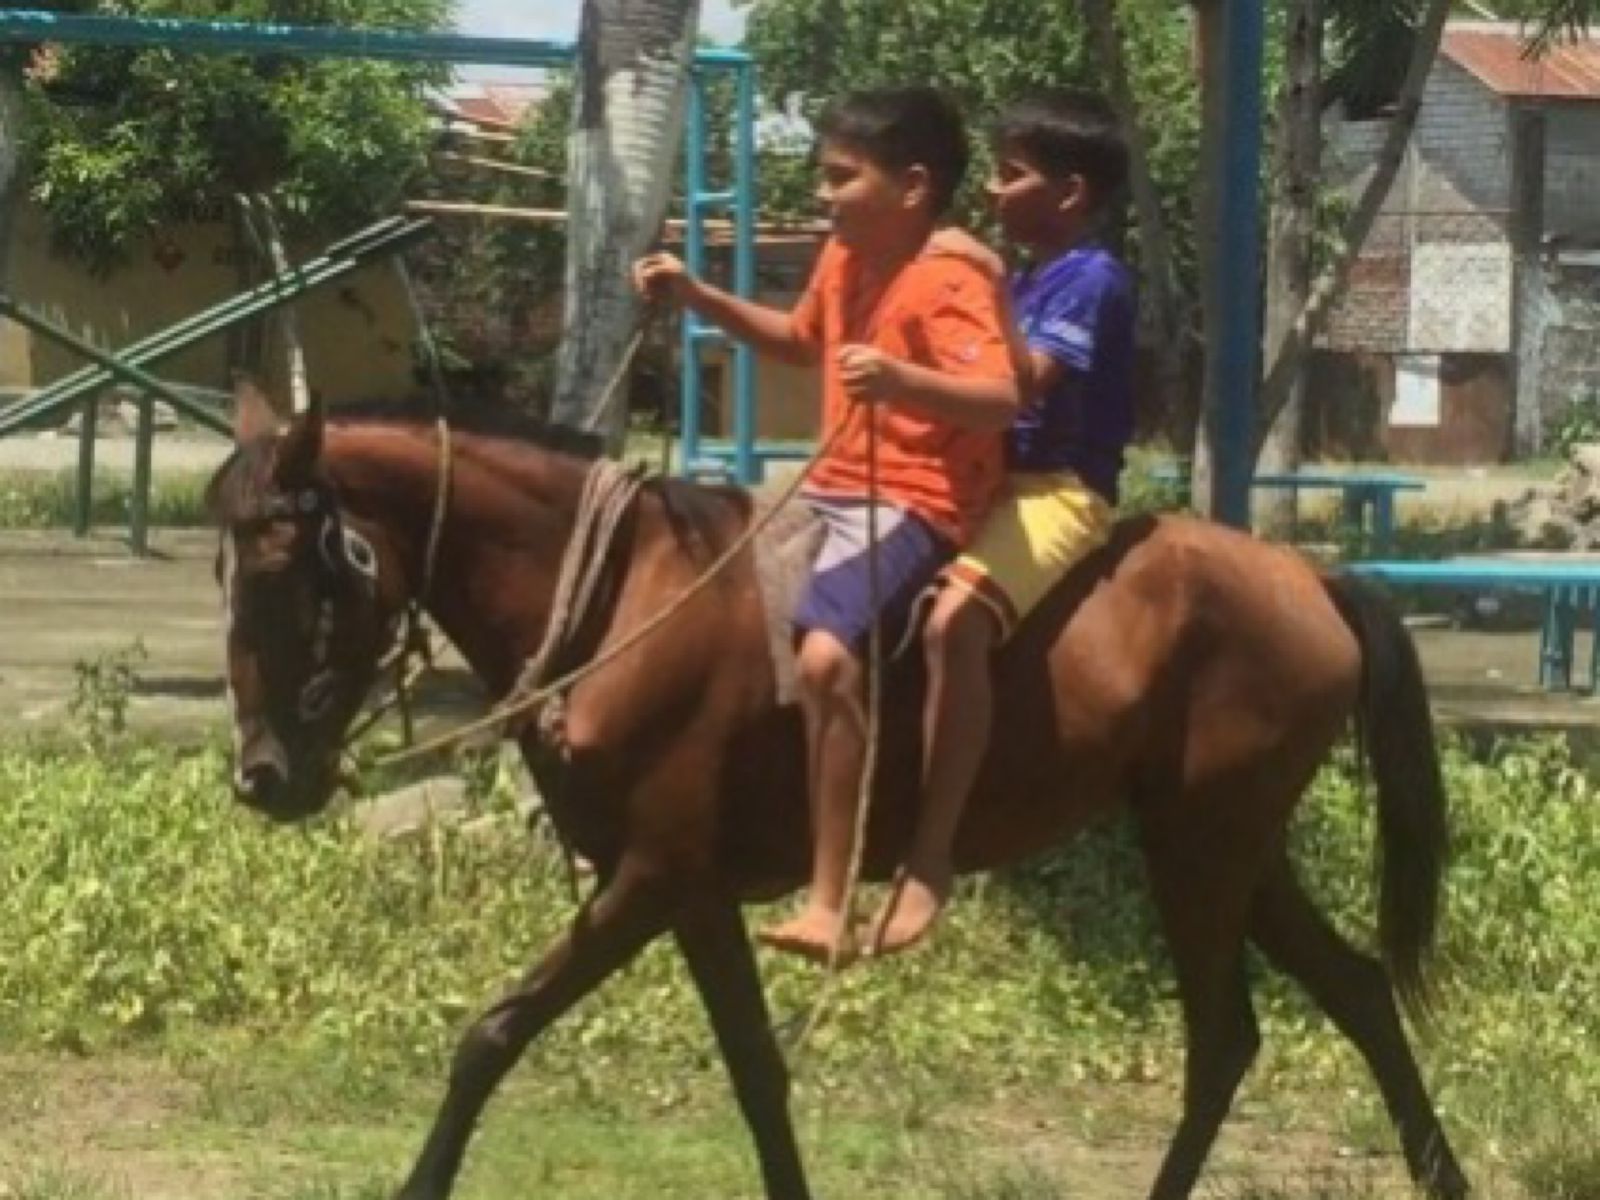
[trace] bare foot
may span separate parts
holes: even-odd
[[[952,878],[949,872],[920,872],[914,875],[908,870],[900,875],[874,922],[869,952],[876,957],[910,949],[926,937],[945,906],[952,889]]]
[[[833,960],[840,966],[850,965],[858,955],[859,948],[849,930],[841,930],[840,914],[824,908],[808,906],[800,915],[784,923],[758,931],[756,936],[763,944],[798,955],[825,967]]]

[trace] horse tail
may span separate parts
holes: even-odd
[[[1428,699],[1416,648],[1395,606],[1370,583],[1346,574],[1324,579],[1330,598],[1360,644],[1362,659],[1360,691],[1354,715],[1358,755],[1363,751],[1377,784],[1379,841],[1379,939],[1382,955],[1399,1000],[1415,1019],[1428,1016],[1433,995],[1424,974],[1439,916],[1442,879],[1449,843],[1445,793]]]

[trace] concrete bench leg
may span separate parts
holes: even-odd
[[[1545,618],[1541,635],[1540,684],[1547,690],[1570,690],[1575,637],[1575,615],[1570,588],[1557,586],[1547,590]]]
[[[1560,665],[1559,634],[1559,588],[1551,587],[1546,590],[1544,617],[1541,630],[1538,677],[1541,688],[1552,691],[1555,687]]]
[[[1588,694],[1593,695],[1600,691],[1600,589],[1586,589],[1586,598],[1590,608],[1592,624],[1591,643],[1588,682]]]
[[[1373,521],[1373,541],[1376,555],[1383,557],[1388,555],[1392,546],[1394,526],[1394,498],[1392,493],[1386,490],[1374,492],[1372,497]]]
[[[1347,490],[1343,493],[1341,507],[1343,524],[1363,535],[1365,534],[1365,498],[1359,491]]]

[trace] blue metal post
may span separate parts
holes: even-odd
[[[1263,6],[1261,0],[1222,0],[1222,122],[1223,170],[1219,183],[1216,269],[1211,283],[1218,314],[1218,343],[1207,357],[1208,392],[1214,397],[1212,513],[1216,519],[1239,528],[1248,528],[1258,373],[1259,313],[1258,277],[1260,260],[1259,189],[1262,119]]]
[[[755,295],[755,207],[756,188],[754,68],[748,63],[737,68],[736,77],[737,90],[734,171],[734,292],[748,300]],[[735,448],[735,473],[742,484],[756,483],[762,473],[754,454],[755,432],[755,364],[752,348],[742,342],[734,347],[734,408],[732,426]]]
[[[560,66],[573,61],[572,43],[396,30],[172,19],[168,18],[78,15],[26,10],[0,11],[0,41],[47,42],[204,52],[284,54],[323,58],[354,58],[519,66]],[[750,60],[744,52],[722,48],[702,48],[695,51],[695,63],[704,66],[737,66]]]
[[[704,237],[701,203],[705,188],[705,102],[702,77],[696,71],[690,78],[686,114],[684,262],[694,276],[702,276],[705,268]],[[681,415],[680,441],[683,469],[691,472],[700,458],[701,421],[703,402],[700,371],[699,346],[708,328],[693,312],[684,311],[681,320],[680,363],[680,393]]]

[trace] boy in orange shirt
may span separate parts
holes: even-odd
[[[834,230],[804,295],[790,313],[746,301],[696,279],[672,255],[654,254],[635,265],[640,291],[688,307],[769,356],[803,365],[822,364],[824,439],[846,428],[814,468],[803,493],[827,528],[823,549],[796,613],[799,699],[806,726],[815,858],[807,904],[797,917],[759,934],[765,943],[822,962],[853,957],[856,947],[842,917],[867,732],[862,651],[874,622],[898,620],[977,527],[1003,478],[1000,433],[1010,427],[1020,400],[996,283],[985,251],[957,236],[932,237],[966,170],[968,153],[963,122],[954,107],[933,88],[905,87],[855,93],[832,104],[820,119],[820,197]],[[870,478],[866,421],[877,423],[877,543],[867,544]],[[878,554],[878,610],[873,612],[868,581],[873,550]]]

